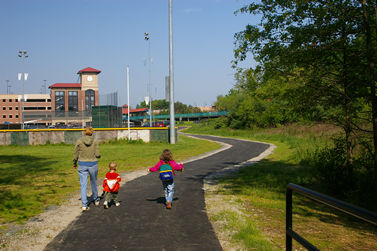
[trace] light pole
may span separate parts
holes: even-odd
[[[10,89],[11,85],[9,85],[10,80],[6,80],[7,86],[7,94],[10,94]]]
[[[46,95],[47,93],[47,86],[46,81],[48,80],[43,80],[44,82],[44,91]]]
[[[147,32],[144,33],[145,39],[148,43],[148,65],[149,63],[148,70],[149,80],[148,85],[149,99],[150,105],[149,103],[150,119],[150,127],[152,127],[152,105],[151,88],[151,56],[150,39],[150,34]]]
[[[127,75],[126,73],[127,90],[127,114],[128,130],[128,138],[129,142],[131,138],[130,135],[130,103],[129,98],[130,100],[129,89],[130,91],[129,84],[129,66],[127,66],[126,71]]]
[[[21,128],[24,129],[24,83],[26,76],[24,72],[24,58],[28,58],[27,51],[21,51],[21,49],[18,53],[18,57],[22,58],[21,59],[22,65],[22,72],[20,78],[21,76],[22,82],[22,101],[21,99],[22,106],[22,110],[21,108],[22,116],[21,114],[22,120],[22,124]]]
[[[173,36],[172,27],[172,0],[169,0],[169,72],[170,92],[170,144],[175,144],[175,122],[174,101],[174,94],[173,63],[173,45],[172,34]]]

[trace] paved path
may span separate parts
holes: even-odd
[[[203,178],[213,172],[228,166],[238,164],[257,156],[267,149],[269,145],[260,143],[207,136],[197,136],[200,137],[222,142],[232,145],[232,147],[209,157],[184,164],[185,171],[183,173],[177,172],[175,182],[176,186],[172,210],[165,209],[162,185],[155,172],[124,183],[119,192],[119,198],[122,206],[117,207],[113,206],[106,210],[101,207],[91,206],[91,210],[83,213],[63,231],[48,244],[45,250],[185,250],[221,250],[220,244],[208,219],[205,208],[203,185]]]

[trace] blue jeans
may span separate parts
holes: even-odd
[[[169,180],[165,181],[162,181],[162,183],[164,190],[166,202],[172,202],[174,193],[174,180]]]
[[[98,200],[97,179],[98,167],[98,163],[96,162],[92,162],[94,163],[90,166],[84,165],[80,165],[80,162],[79,164],[78,171],[80,183],[81,196],[82,206],[84,207],[88,206],[87,192],[88,178],[88,173],[90,176],[90,181],[92,192],[92,196],[94,201]]]

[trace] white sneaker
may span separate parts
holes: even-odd
[[[119,207],[117,206],[120,206],[120,204],[121,203],[117,202],[116,201],[115,206]]]
[[[95,206],[99,206],[100,203],[99,200],[97,200],[94,202]]]
[[[81,209],[83,210],[81,211],[86,211],[90,210],[90,208],[85,206],[84,205]]]
[[[109,208],[108,207],[108,204],[106,200],[103,204],[105,209]]]

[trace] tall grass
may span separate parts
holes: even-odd
[[[232,237],[234,241],[240,241],[250,250],[256,249],[250,241],[254,238],[261,238],[261,236],[275,248],[284,249],[285,245],[285,192],[287,183],[295,183],[322,192],[324,188],[316,173],[316,168],[311,165],[317,149],[324,149],[334,147],[332,137],[338,134],[339,129],[328,125],[290,125],[285,127],[265,129],[241,130],[235,130],[227,128],[214,129],[214,122],[209,121],[202,124],[193,126],[185,131],[190,133],[207,134],[249,139],[272,143],[277,146],[274,153],[256,165],[245,168],[230,177],[219,179],[220,189],[213,193],[224,195],[224,203],[231,200],[238,201],[245,213],[244,222],[239,228],[232,230]],[[377,231],[372,226],[344,215],[325,206],[317,204],[310,200],[294,195],[293,202],[293,222],[295,231],[321,249],[340,250],[373,250],[377,245]],[[230,213],[219,212],[209,217],[215,221],[220,217],[228,217],[225,222],[233,220]],[[300,249],[300,245],[294,242],[294,249]],[[271,250],[272,248],[263,249],[261,250]]]

